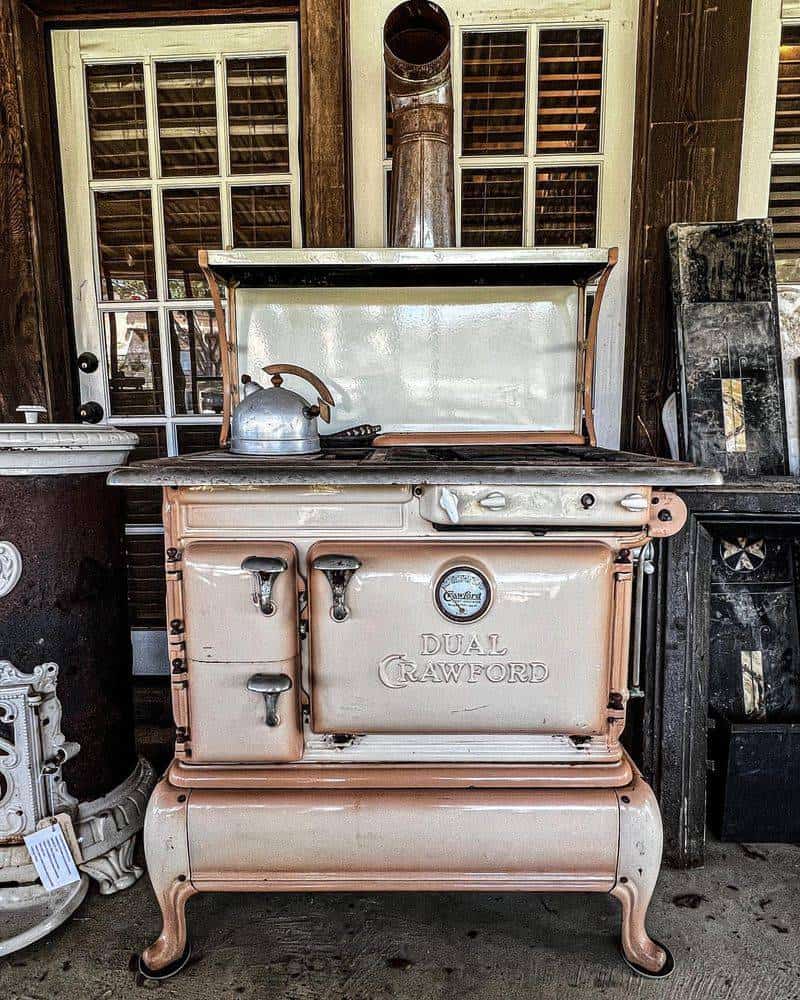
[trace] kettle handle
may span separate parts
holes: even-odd
[[[288,374],[298,376],[312,385],[317,392],[319,399],[320,416],[326,423],[330,423],[331,412],[330,408],[336,405],[330,392],[320,378],[308,370],[298,365],[277,363],[266,366],[261,370],[270,375]]]

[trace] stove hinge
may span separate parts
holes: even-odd
[[[168,582],[173,581],[177,582],[183,580],[183,571],[178,565],[182,560],[183,554],[183,550],[175,547],[171,547],[166,549],[166,561],[165,574]]]

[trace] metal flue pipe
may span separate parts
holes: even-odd
[[[441,8],[427,0],[410,0],[395,8],[386,20],[384,28],[384,55],[388,95],[391,103],[393,147],[389,233],[389,244],[395,247],[447,247],[455,245],[454,169],[453,164],[453,105],[450,64],[450,22]]]

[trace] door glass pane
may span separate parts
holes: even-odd
[[[479,169],[461,170],[461,246],[521,246],[523,241],[523,207],[524,173],[522,168],[500,170],[496,169]]]
[[[164,410],[163,384],[161,369],[158,312],[130,311],[126,312],[105,312],[104,319],[106,350],[112,415],[129,416],[148,414],[162,414]]]
[[[234,248],[269,247],[292,247],[290,189],[288,185],[233,187],[231,191],[231,199],[234,237]]]
[[[221,363],[219,338],[214,313],[209,310],[192,310],[188,311],[170,311],[169,317],[175,404],[176,414],[221,414],[223,400]]]
[[[153,299],[157,297],[153,243],[153,228],[150,191],[115,191],[95,194],[95,203],[101,296],[104,301]]]
[[[800,280],[800,164],[773,164],[771,170],[768,213],[773,223],[777,277],[779,282],[796,283]]]
[[[463,47],[462,154],[520,154],[524,153],[527,32],[523,31],[464,32]]]
[[[227,64],[228,123],[230,150],[230,167],[232,175],[262,172],[285,172],[289,170],[288,111],[286,59],[282,55],[262,58],[228,59]]]
[[[598,190],[598,167],[593,165],[583,167],[541,168],[536,171],[535,216],[535,245],[540,246],[596,246]]]
[[[141,62],[86,66],[87,107],[92,173],[94,180],[122,177],[149,177],[149,163],[143,70]]]
[[[214,62],[210,60],[157,63],[156,71],[157,99],[161,168],[163,176],[193,175],[216,175],[218,171],[217,131]]]
[[[537,137],[537,153],[598,152],[600,147],[600,129],[603,61],[603,28],[565,28],[542,30],[539,35]]]
[[[204,452],[219,449],[220,428],[219,424],[208,425],[198,424],[177,424],[177,430],[178,454],[190,454]]]
[[[222,242],[219,189],[184,188],[164,190],[163,207],[167,261],[169,298],[207,298],[210,292],[198,266],[198,248],[221,248]]]
[[[157,487],[131,487],[124,490],[126,509],[126,523],[138,525],[158,525],[161,521],[162,491]],[[129,461],[133,462],[161,458],[168,455],[166,429],[163,425],[129,424],[125,428],[138,436],[139,442],[130,454]]]

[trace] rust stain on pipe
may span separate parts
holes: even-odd
[[[393,128],[392,186],[389,222],[389,244],[394,247],[455,247],[454,169],[453,164],[453,104],[450,63],[450,23],[442,9],[427,0],[410,0],[395,8],[386,20],[384,28],[384,57]]]

